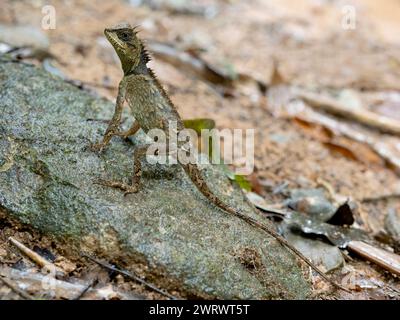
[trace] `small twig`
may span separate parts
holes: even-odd
[[[15,239],[11,237],[9,237],[9,241],[14,245],[24,254],[37,264],[42,268],[45,268],[50,271],[55,271],[57,275],[62,276],[66,275],[64,271],[57,267],[52,263],[45,259],[35,252],[28,248],[24,245]]]
[[[25,299],[28,300],[32,300],[35,298],[33,297],[24,291],[22,290],[10,281],[2,276],[1,274],[0,276],[0,280],[7,286],[20,296]]]
[[[147,282],[141,278],[125,270],[119,269],[109,264],[96,259],[84,253],[81,255],[96,263],[110,270],[121,274],[136,281],[153,290],[173,300],[177,300],[177,298],[162,290]]]

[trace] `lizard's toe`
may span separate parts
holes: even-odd
[[[96,178],[98,179],[95,179],[92,181],[94,185],[95,184],[105,186],[109,186],[109,182],[106,180],[100,178]]]
[[[104,144],[100,143],[95,143],[97,144],[93,144],[89,145],[89,149],[94,152],[99,154],[103,152],[104,150],[104,146],[105,148]]]
[[[108,187],[120,189],[120,190],[124,191],[124,196],[125,196],[132,193],[136,193],[138,192],[138,188],[135,186],[126,184],[122,182],[109,180],[100,179],[96,179],[92,182],[95,184],[96,184]]]
[[[128,194],[136,193],[138,192],[138,188],[131,186],[126,186],[129,187],[125,190],[124,195],[125,196],[130,195]]]

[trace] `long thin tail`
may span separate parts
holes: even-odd
[[[242,213],[241,211],[230,206],[226,204],[222,201],[210,190],[197,165],[193,164],[182,164],[184,169],[190,178],[201,193],[210,201],[215,205],[221,209],[240,218],[249,224],[255,227],[263,230],[289,249],[315,271],[325,280],[337,288],[345,291],[350,293],[350,291],[329,278],[329,277],[299,251],[284,238],[271,227],[258,221],[255,219]]]

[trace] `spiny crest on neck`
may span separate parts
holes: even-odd
[[[143,61],[146,65],[150,60],[151,62],[151,57],[144,43],[144,42],[139,39],[141,43],[142,47],[141,56],[142,63]]]

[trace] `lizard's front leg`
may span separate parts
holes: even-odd
[[[101,185],[120,189],[124,191],[124,195],[138,192],[142,173],[141,162],[145,155],[148,149],[149,145],[142,145],[144,146],[137,147],[134,151],[134,167],[132,179],[130,184],[126,184],[122,182],[118,181],[107,180],[99,179],[95,183]]]
[[[107,145],[111,139],[114,135],[118,135],[119,131],[119,127],[121,120],[121,116],[125,99],[126,89],[126,84],[123,78],[120,83],[118,88],[118,92],[114,114],[104,135],[102,142],[92,145],[91,150],[101,152]]]

